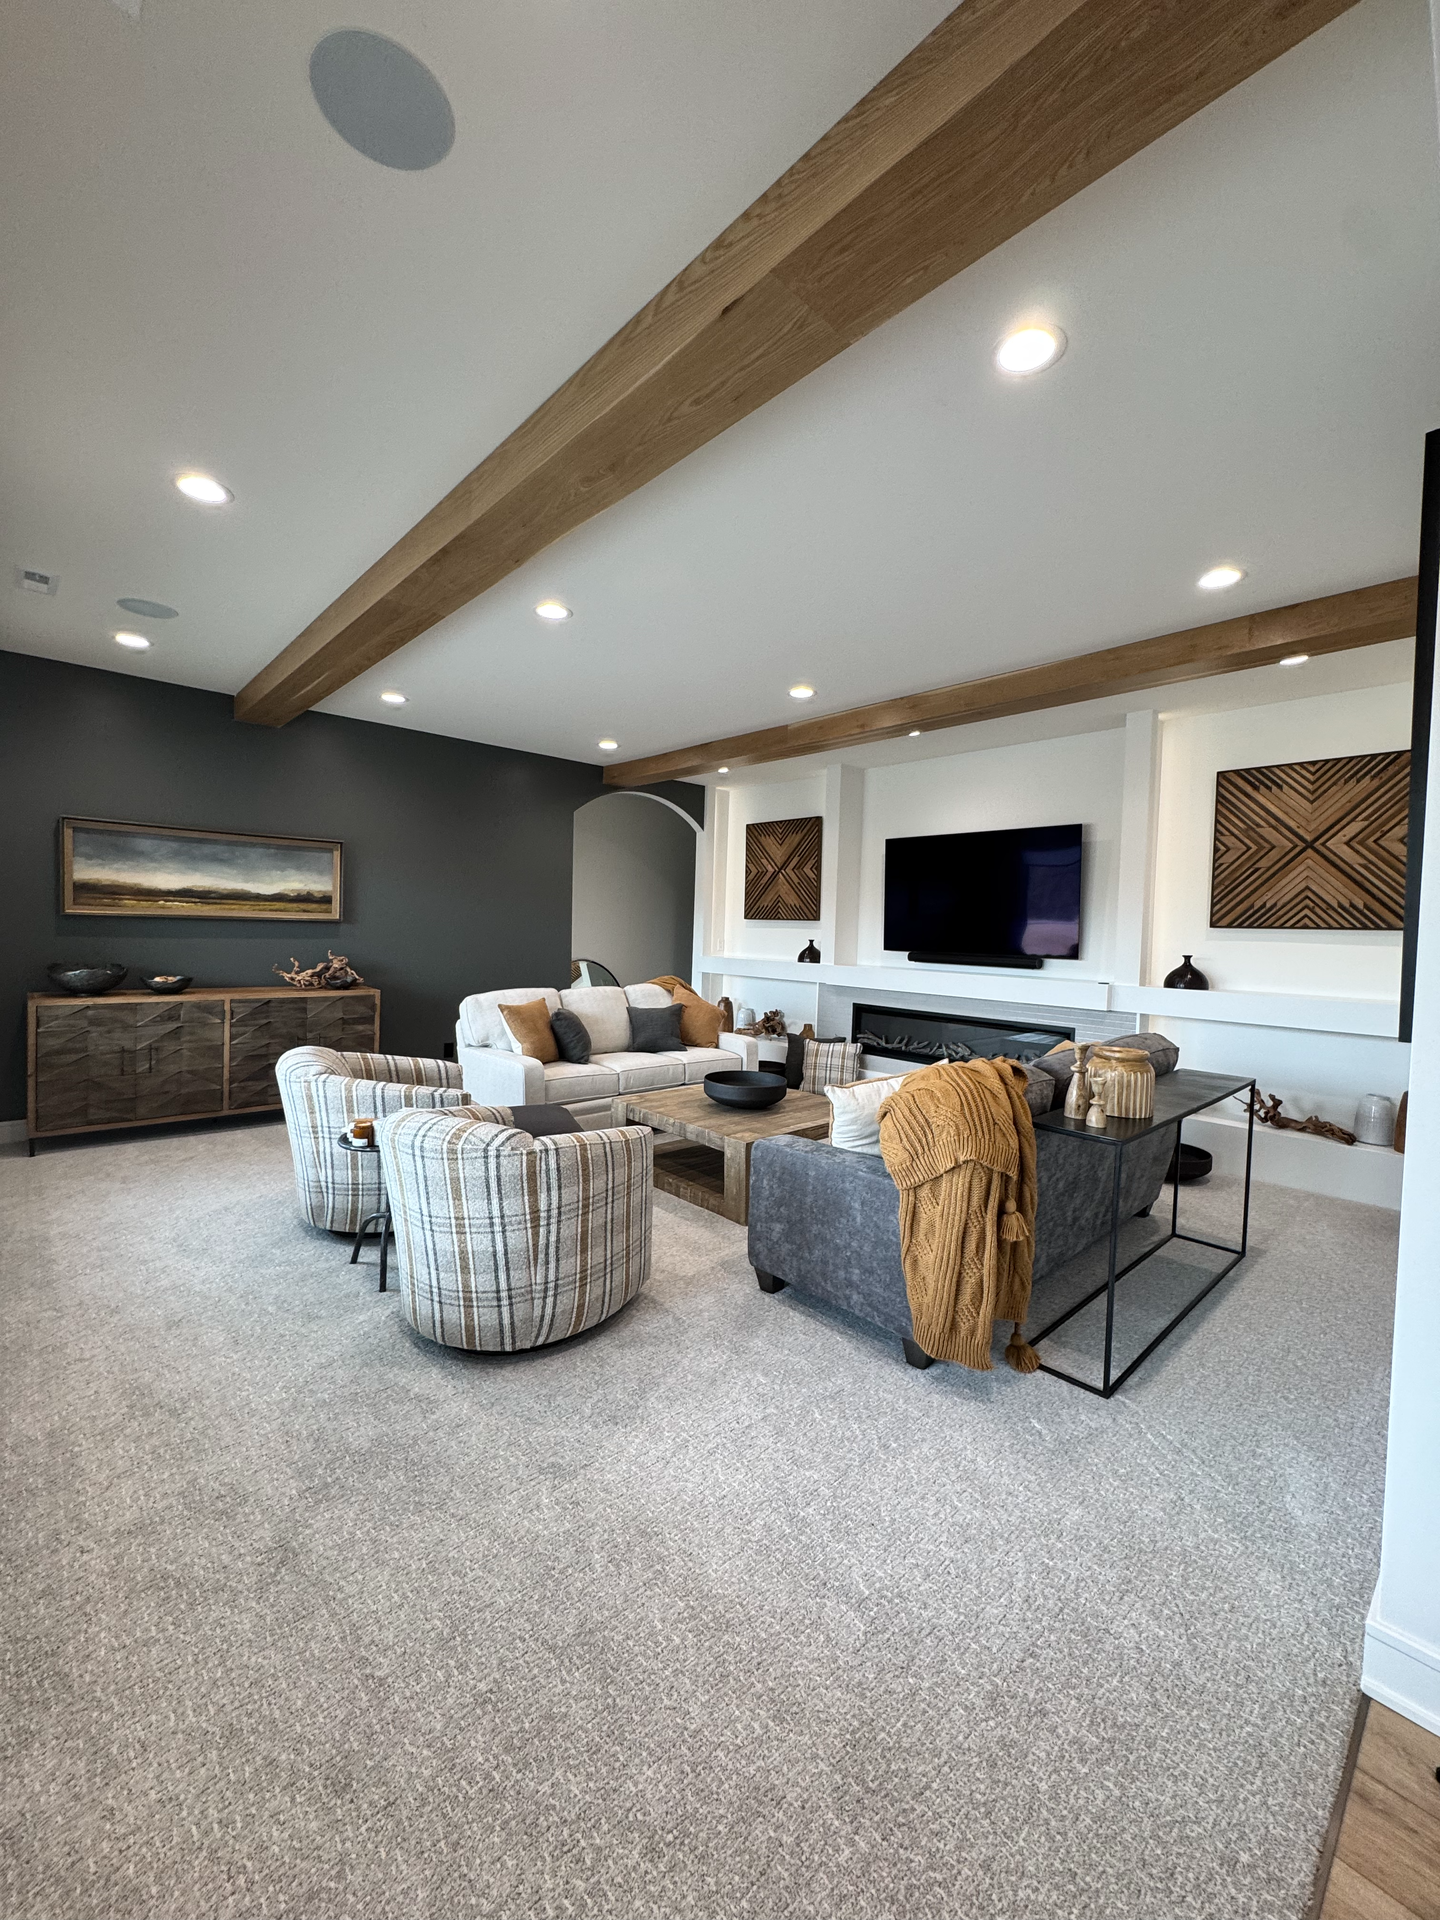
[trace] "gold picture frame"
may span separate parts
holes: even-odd
[[[342,844],[338,841],[65,817],[59,822],[62,911],[67,915],[142,918],[150,917],[335,922],[342,920]]]

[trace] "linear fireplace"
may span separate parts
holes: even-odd
[[[1030,1062],[1063,1040],[1074,1040],[1074,1027],[1028,1026],[932,1012],[858,1004],[852,1008],[852,1037],[868,1053],[917,1065],[1003,1056]]]

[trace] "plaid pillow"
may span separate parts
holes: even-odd
[[[859,1043],[842,1040],[806,1040],[805,1044],[804,1065],[801,1081],[801,1090],[820,1094],[828,1086],[849,1084],[858,1078],[861,1050]]]

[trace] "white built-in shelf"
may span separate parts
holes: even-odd
[[[932,967],[918,965],[870,966],[803,963],[757,956],[716,955],[702,957],[701,970],[757,980],[794,981],[845,987],[856,991],[879,990],[1029,1004],[1062,1005],[1103,1011],[1109,1006],[1110,985],[1092,978],[1033,970]]]
[[[1199,992],[1159,987],[1113,985],[1110,989],[1110,1006],[1118,1010],[1223,1023],[1289,1028],[1396,1039],[1398,1024],[1398,1001],[1389,999],[1336,998],[1305,994],[1254,993],[1213,990]]]
[[[1165,1016],[1169,1018],[1395,1039],[1398,1025],[1398,1003],[1392,999],[1335,998],[1304,994],[1201,992],[1118,984],[1048,969],[1024,970],[908,965],[863,965],[811,964],[763,956],[705,955],[699,965],[706,972],[757,980],[791,981],[842,987],[855,991],[915,992],[919,994]]]

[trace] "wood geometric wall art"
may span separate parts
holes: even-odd
[[[1402,928],[1403,921],[1410,758],[1408,750],[1220,772],[1217,776],[1211,914],[1213,927],[1337,930]]]
[[[817,922],[820,914],[820,873],[822,818],[816,816],[749,824],[746,830],[745,920]]]

